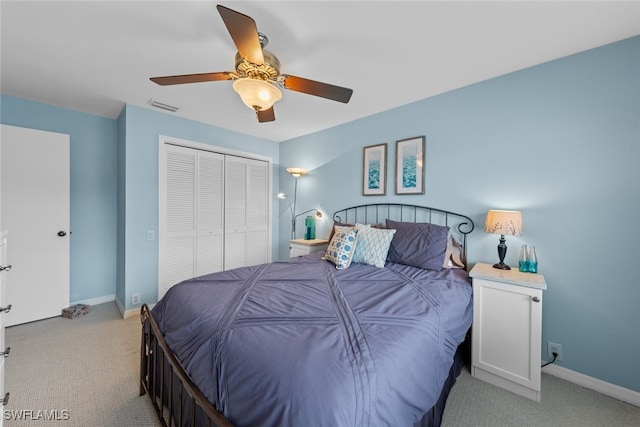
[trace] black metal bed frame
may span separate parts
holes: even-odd
[[[140,364],[140,396],[148,394],[160,422],[164,427],[179,426],[233,427],[197,387],[169,348],[159,327],[148,306],[143,304],[140,315],[142,324]],[[355,206],[337,211],[332,215],[335,222],[379,222],[387,218],[402,221],[411,216],[413,222],[428,222],[455,228],[461,236],[463,247],[463,261],[466,266],[466,236],[474,230],[474,223],[469,217],[457,213],[429,207],[390,203],[382,203]],[[437,403],[423,418],[423,424],[430,426],[439,426],[449,392],[464,363],[466,346],[464,342],[458,349],[447,380]]]
[[[405,221],[409,219],[412,223],[423,222],[446,226],[456,230],[459,235],[463,249],[462,260],[467,266],[467,235],[471,233],[475,227],[473,220],[467,216],[453,212],[436,208],[416,205],[411,205],[396,203],[377,203],[354,206],[336,211],[333,215],[333,221],[340,223],[380,223],[387,219],[398,221]]]
[[[141,341],[140,376],[140,397],[148,393],[159,420],[164,427],[172,426],[181,426],[234,427],[217,410],[213,404],[198,389],[169,348],[159,327],[146,304],[141,307],[142,336]]]

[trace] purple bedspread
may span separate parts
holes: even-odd
[[[172,287],[152,311],[170,347],[198,387],[229,421],[238,426],[412,426],[434,405],[449,371],[456,348],[464,339],[472,320],[472,291],[466,271],[449,269],[438,272],[390,263],[383,269],[357,264],[341,271],[315,254],[290,260],[221,272],[189,280]]]

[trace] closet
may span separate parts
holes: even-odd
[[[269,262],[271,258],[270,207],[270,164],[268,160],[226,153],[219,149],[201,144],[179,144],[161,138],[159,153],[159,272],[158,299],[173,285],[183,280],[223,270]]]

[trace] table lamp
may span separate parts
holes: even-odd
[[[497,210],[489,210],[487,214],[484,231],[488,233],[497,234],[501,235],[498,247],[499,263],[493,265],[493,267],[497,269],[510,270],[510,267],[504,263],[504,260],[507,250],[505,235],[511,235],[518,236],[523,235],[523,229],[521,213],[520,211]]]

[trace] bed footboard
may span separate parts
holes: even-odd
[[[222,416],[193,383],[169,348],[148,306],[144,304],[141,308],[141,320],[142,324],[141,345],[140,376],[140,396],[148,394],[160,421],[163,426],[200,426],[233,427],[230,423]]]

